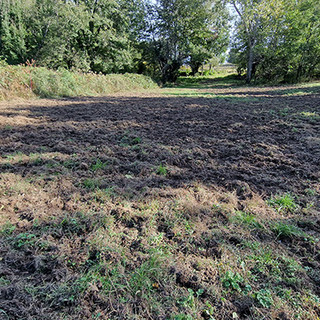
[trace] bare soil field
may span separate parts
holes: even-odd
[[[250,87],[223,85],[208,81],[199,86],[188,85],[143,93],[102,97],[0,102],[0,319],[283,319],[320,319],[320,84],[280,87]]]

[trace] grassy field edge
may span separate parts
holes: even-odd
[[[36,97],[45,98],[71,97],[80,96],[96,96],[138,90],[152,89],[157,88],[157,84],[149,77],[137,74],[111,74],[105,75],[101,74],[89,73],[75,72],[62,69],[55,71],[43,67],[27,66],[10,66],[3,63],[0,66],[0,100],[9,100],[19,98],[27,99]]]

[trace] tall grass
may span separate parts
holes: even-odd
[[[18,98],[30,98],[35,97],[48,98],[52,98],[74,96],[96,96],[125,91],[141,90],[146,89],[152,89],[157,87],[156,83],[150,78],[146,76],[134,74],[112,74],[106,75],[90,73],[73,72],[64,69],[60,69],[56,71],[41,67],[36,67],[32,65],[22,66],[10,66],[0,61],[0,100],[4,100]]]

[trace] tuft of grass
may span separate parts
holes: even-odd
[[[295,201],[295,196],[289,193],[285,193],[287,194],[272,196],[267,202],[271,207],[275,208],[278,213],[284,213],[293,212],[297,210],[298,209],[298,205]]]
[[[83,186],[88,189],[94,190],[100,187],[101,183],[99,180],[95,179],[88,178],[83,181]]]
[[[262,228],[262,226],[258,221],[257,223],[256,217],[252,214],[245,212],[241,211],[237,211],[235,216],[231,216],[230,219],[231,222],[234,222],[238,224],[246,225],[253,228],[258,228],[258,229]]]
[[[121,139],[120,144],[120,146],[125,147],[137,147],[142,142],[142,138],[137,136],[133,136],[125,134]]]
[[[16,228],[17,227],[8,221],[3,225],[1,226],[0,231],[0,235],[11,235],[15,230]]]
[[[303,116],[305,118],[309,118],[314,120],[318,120],[320,119],[320,115],[318,113],[314,112],[309,112],[305,111],[300,113],[302,117]]]
[[[156,169],[156,173],[159,175],[166,176],[168,174],[168,170],[166,166],[162,164],[160,164]]]
[[[95,164],[94,162],[91,166],[91,170],[94,171],[101,170],[105,168],[107,168],[105,167],[109,164],[107,162],[103,162],[99,159],[96,159]]]
[[[290,224],[286,224],[282,222],[278,222],[271,227],[272,231],[276,234],[278,238],[291,238],[298,237],[303,235],[303,233],[299,228],[295,226]]]

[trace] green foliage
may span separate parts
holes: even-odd
[[[315,0],[304,0],[300,1],[290,0],[272,1],[274,0],[262,1],[261,0],[249,2],[245,0],[232,0],[231,3],[238,14],[238,18],[236,25],[236,35],[233,42],[233,51],[231,49],[232,61],[238,65],[240,71],[247,70],[247,81],[250,82],[252,78],[266,82],[294,82],[311,79],[320,75],[320,48],[319,46],[320,30],[318,22],[320,17],[320,8],[319,1]]]
[[[94,171],[100,170],[106,168],[106,167],[108,164],[107,162],[103,162],[99,159],[96,159],[95,164],[94,162],[91,166],[91,170]]]
[[[234,222],[249,226],[249,227],[258,228],[262,228],[262,226],[258,221],[257,223],[256,218],[255,216],[251,214],[246,212],[238,211],[235,216],[233,216],[229,219],[233,222]]]
[[[303,234],[302,231],[297,227],[293,225],[289,224],[286,224],[282,222],[278,222],[272,226],[272,229],[279,238],[291,238],[304,235]]]
[[[149,89],[156,88],[156,84],[148,77],[143,75],[131,74],[118,75],[116,74],[105,75],[89,73],[76,72],[72,72],[65,69],[60,69],[56,71],[42,67],[24,66],[8,66],[0,69],[0,100],[7,99],[13,97],[27,97],[31,96],[48,97],[79,96],[94,96],[122,91]]]
[[[83,186],[88,189],[95,190],[95,189],[100,187],[101,183],[98,179],[94,179],[88,178],[83,181]]]
[[[136,44],[136,39],[144,17],[144,7],[142,1],[134,1],[129,0],[71,1],[31,0],[27,1],[17,0],[19,1],[0,1],[0,54],[11,64],[23,63],[34,58],[40,64],[53,68],[64,67],[69,69],[73,68],[78,70],[111,73],[133,71],[135,67],[135,60],[139,53]]]
[[[166,166],[162,164],[161,164],[157,167],[156,172],[158,175],[166,176],[168,172],[168,170]]]
[[[7,222],[1,227],[0,231],[0,235],[9,235],[13,233],[16,228],[16,226],[8,222]]]
[[[209,0],[159,0],[153,7],[152,14],[150,18],[152,22],[151,29],[151,42],[145,43],[144,50],[144,56],[150,69],[157,75],[158,75],[163,83],[175,81],[179,74],[179,70],[185,61],[189,60],[193,70],[197,70],[202,63],[226,49],[227,38],[226,19],[227,14],[225,2]]]
[[[273,304],[273,300],[271,291],[267,289],[260,289],[255,295],[255,297],[261,306],[265,308],[269,308]]]
[[[102,259],[98,259],[84,275],[80,278],[79,283],[82,291],[85,292],[87,288],[97,283],[105,295],[116,294],[122,303],[131,302],[138,298],[141,299],[151,299],[155,303],[153,295],[163,280],[163,257],[156,254],[154,254],[134,270],[126,267],[126,261],[124,258],[122,262],[111,265],[109,263],[105,264]],[[105,274],[107,271],[107,277]]]
[[[17,235],[14,240],[14,244],[16,248],[21,248],[25,246],[33,246],[35,243],[37,239],[36,235],[31,233],[21,233]]]
[[[268,200],[268,204],[274,208],[280,213],[284,213],[293,212],[296,210],[297,210],[298,206],[295,201],[295,196],[289,193],[285,193],[287,194],[273,196]]]
[[[178,303],[183,306],[192,309],[190,310],[194,310],[196,305],[196,303],[195,299],[202,295],[204,291],[203,289],[200,289],[196,292],[189,288],[188,291],[188,296],[185,297],[179,300]]]
[[[224,274],[224,275],[221,280],[222,282],[222,284],[225,288],[230,289],[237,290],[235,291],[241,292],[241,286],[240,286],[243,282],[244,280],[242,276],[237,272],[235,272],[235,273],[229,270]]]
[[[125,147],[129,146],[133,147],[139,145],[142,141],[141,137],[136,136],[128,134],[125,134],[121,139],[121,143],[120,145]]]

